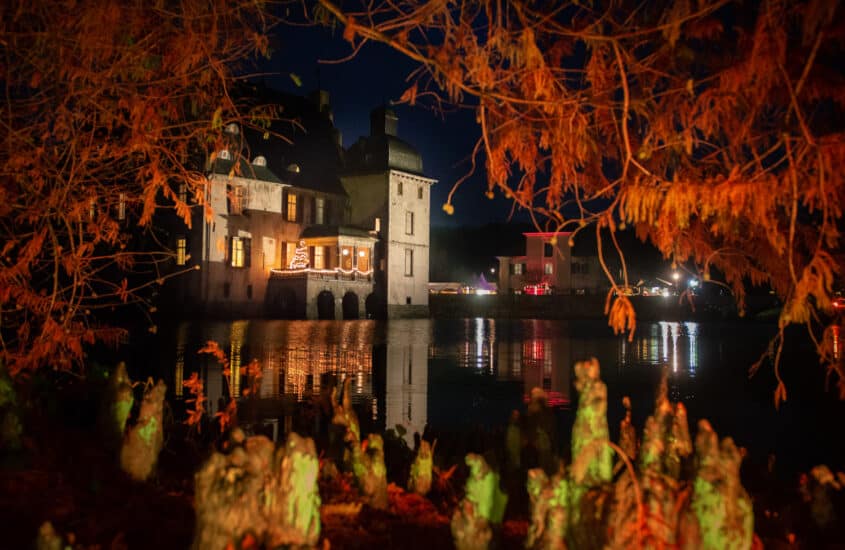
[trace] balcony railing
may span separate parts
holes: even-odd
[[[328,269],[300,268],[298,269],[286,269],[271,269],[271,277],[278,278],[289,278],[306,277],[313,280],[327,280],[362,281],[372,282],[372,270],[364,271],[360,271],[356,269],[350,270],[344,270],[340,268]]]

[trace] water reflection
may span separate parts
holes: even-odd
[[[699,324],[694,322],[661,322],[649,324],[646,330],[639,331],[631,343],[622,337],[620,342],[618,358],[620,366],[639,365],[645,364],[669,367],[674,374],[684,370],[689,376],[695,377],[699,362]]]
[[[386,415],[385,422],[387,429],[401,426],[407,443],[413,447],[413,436],[415,432],[422,433],[428,420],[427,400],[428,396],[428,361],[431,336],[429,323],[396,322],[387,324],[386,361]]]
[[[360,414],[382,428],[399,428],[410,445],[415,432],[421,432],[430,421],[470,422],[471,413],[482,423],[490,416],[506,419],[511,409],[522,406],[533,387],[544,389],[552,406],[569,406],[571,397],[571,368],[578,361],[594,355],[610,369],[632,366],[667,365],[673,373],[695,378],[699,363],[698,323],[661,322],[643,325],[632,342],[609,334],[605,327],[555,321],[527,320],[505,322],[479,318],[456,321],[402,320],[379,323],[372,321],[243,321],[212,323],[182,323],[175,328],[170,364],[174,366],[172,382],[176,398],[184,398],[182,382],[198,371],[207,393],[209,414],[216,414],[229,398],[255,396],[264,402],[283,401],[289,403],[314,400],[331,385],[351,377],[352,398]],[[196,353],[209,340],[216,341],[227,354],[231,369],[227,372],[212,356]],[[282,409],[266,405],[264,414],[274,414]]]

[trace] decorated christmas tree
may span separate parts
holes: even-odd
[[[295,250],[294,255],[290,262],[289,267],[291,269],[303,269],[309,267],[309,259],[306,244],[301,240]]]

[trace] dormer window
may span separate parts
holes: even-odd
[[[226,149],[222,149],[224,150],[219,151],[218,156],[219,159],[224,160],[231,160],[231,156],[228,150]]]
[[[295,163],[292,163],[288,165],[287,170],[288,172],[298,174],[302,171],[299,165]]]
[[[239,128],[237,124],[235,123],[231,123],[226,126],[225,131],[227,133],[233,135],[238,135],[239,133]]]
[[[267,162],[266,157],[258,155],[260,156],[255,157],[252,163],[255,166],[265,167],[267,166]]]

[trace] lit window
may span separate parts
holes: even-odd
[[[403,184],[400,180],[397,185],[397,191],[398,195],[403,195]]]
[[[293,260],[295,256],[296,250],[296,242],[287,242],[285,246],[285,261],[288,266]]]
[[[251,243],[249,238],[240,237],[234,236],[231,241],[231,263],[232,267],[249,267],[250,263],[250,253]]]
[[[316,198],[315,203],[315,207],[314,224],[324,224],[324,218],[325,202],[324,198]]]
[[[231,160],[231,156],[228,150],[224,149],[220,151],[218,155],[219,159],[224,160]]]
[[[406,212],[405,227],[405,233],[408,235],[414,235],[414,212]]]
[[[517,263],[513,264],[513,274],[517,275],[521,275],[523,272],[523,264],[521,263]]]
[[[357,266],[358,270],[363,272],[369,270],[369,263],[370,254],[369,249],[358,249]]]
[[[418,199],[423,199],[424,194],[424,190],[422,185],[421,184],[418,188]]]
[[[297,196],[292,193],[288,193],[287,197],[286,210],[286,220],[291,222],[295,222],[297,218]]]
[[[405,249],[405,276],[413,276],[413,249]]]
[[[177,198],[179,202],[187,203],[187,185],[183,183],[180,183],[178,189],[178,194]]]
[[[119,193],[118,210],[118,220],[125,220],[126,216],[126,197],[125,193]]]
[[[341,249],[341,268],[347,271],[352,270],[353,266],[353,247],[349,246],[342,246]]]
[[[554,271],[553,264],[551,263],[545,263],[544,266],[544,273],[547,275],[552,275]]]
[[[186,264],[187,255],[186,238],[184,237],[178,237],[176,244],[176,264],[182,266]]]
[[[313,267],[316,269],[325,269],[325,247],[321,246],[314,246],[314,258]]]

